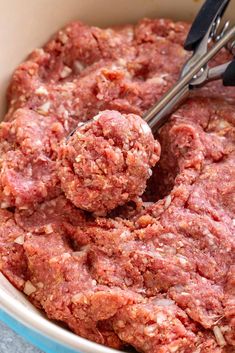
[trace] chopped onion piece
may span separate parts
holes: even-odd
[[[35,91],[36,94],[41,95],[48,95],[48,92],[46,88],[42,86],[39,86]]]
[[[226,342],[222,333],[219,327],[218,326],[214,326],[213,330],[216,340],[218,344],[218,345],[222,347],[226,345]]]
[[[10,204],[7,202],[2,202],[1,204],[1,208],[4,209],[8,208],[9,206],[10,208]]]
[[[145,208],[151,207],[154,203],[155,202],[153,202],[143,202],[144,209]]]
[[[77,59],[74,63],[74,67],[76,74],[78,74],[82,71],[83,71],[85,67],[83,63],[82,63],[78,60]]]
[[[26,281],[24,288],[24,290],[23,290],[26,295],[29,296],[37,290],[31,282],[32,281],[27,280],[29,281]]]
[[[86,296],[80,293],[77,294],[76,294],[72,297],[71,301],[73,301],[71,302],[75,304],[77,303],[88,304],[88,300]]]
[[[168,195],[165,200],[164,208],[167,209],[170,205],[172,200],[171,195]]]
[[[62,71],[61,70],[60,77],[62,78],[66,78],[67,77],[72,73],[72,69],[66,66],[65,65]]]
[[[14,240],[14,243],[21,245],[25,244],[24,243],[24,235],[22,235],[18,237]]]
[[[175,304],[175,302],[173,300],[169,299],[161,298],[163,299],[158,299],[154,300],[154,302],[156,305],[163,306],[169,306]]]
[[[50,234],[53,233],[53,228],[51,224],[49,224],[45,226],[45,232],[46,234]]]
[[[39,113],[44,114],[48,113],[51,105],[50,101],[48,101],[46,102],[39,107],[38,110]]]

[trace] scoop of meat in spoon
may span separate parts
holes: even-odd
[[[107,111],[102,112],[86,123],[79,126],[65,143],[61,147],[59,151],[58,168],[58,174],[61,181],[62,188],[66,195],[77,207],[94,213],[97,215],[103,215],[118,206],[135,199],[143,193],[146,187],[146,183],[152,172],[151,169],[157,162],[160,156],[160,145],[154,138],[151,130],[147,123],[137,115],[131,114],[126,115],[115,111]]]

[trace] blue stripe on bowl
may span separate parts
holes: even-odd
[[[28,328],[19,322],[14,319],[9,315],[7,313],[0,309],[0,320],[4,322],[6,324],[18,334],[22,337],[27,341],[31,343],[35,346],[40,349],[46,353],[79,353],[79,352],[62,345],[51,339],[35,331]]]

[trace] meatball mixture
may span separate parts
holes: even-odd
[[[147,126],[140,118],[176,81],[182,66],[189,55],[182,47],[190,25],[165,19],[144,19],[137,24],[114,28],[102,29],[75,22],[60,31],[41,49],[37,49],[16,69],[8,89],[8,110],[0,129],[0,270],[14,286],[23,292],[35,306],[44,311],[50,319],[60,321],[75,333],[90,340],[116,349],[146,353],[234,353],[235,345],[235,223],[235,89],[222,86],[221,81],[211,83],[195,92],[169,119],[153,138]],[[225,63],[231,55],[223,49],[210,65]],[[65,139],[80,122],[87,122],[66,144]],[[154,172],[149,179],[151,167]]]
[[[135,200],[138,196],[142,195],[146,188],[146,182],[152,173],[151,169],[159,159],[160,151],[160,147],[159,143],[155,141],[150,128],[139,116],[131,114],[127,115],[123,115],[116,111],[104,111],[94,117],[93,121],[86,123],[77,129],[68,142],[63,145],[59,151],[59,161],[58,172],[61,182],[61,186],[67,197],[79,208],[99,214],[104,214],[118,206],[130,201]]]

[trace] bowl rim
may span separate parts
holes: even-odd
[[[51,339],[64,346],[76,351],[80,350],[81,353],[120,353],[122,352],[91,341],[81,337],[57,325],[45,317],[38,311],[34,308],[32,304],[25,298],[19,301],[19,300],[16,296],[19,291],[13,287],[3,274],[0,271],[0,308],[16,320],[30,329]]]

